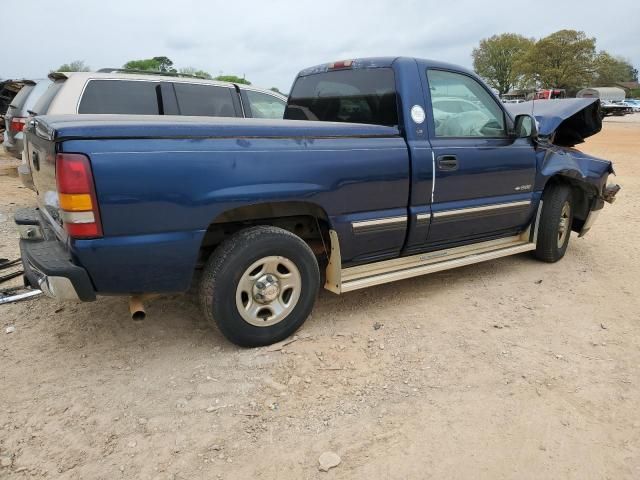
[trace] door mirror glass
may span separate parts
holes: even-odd
[[[515,120],[514,129],[514,136],[517,138],[529,138],[536,139],[538,134],[537,129],[537,125],[536,121],[534,117],[528,114],[521,114],[516,116]]]

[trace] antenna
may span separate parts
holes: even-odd
[[[534,109],[535,101],[537,93],[537,89],[535,79],[534,81],[534,91],[532,96],[531,115],[535,122]]]

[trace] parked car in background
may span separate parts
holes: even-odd
[[[285,96],[273,91],[240,84],[210,80],[179,74],[158,74],[128,70],[104,69],[95,72],[53,72],[48,77],[53,83],[29,110],[30,115],[94,114],[186,115],[190,116],[257,118],[282,119],[287,100]],[[28,188],[34,188],[28,163],[18,168],[22,182]]]
[[[632,113],[632,107],[621,101],[616,101],[600,100],[601,108],[601,114],[603,117],[610,116],[620,116]]]
[[[626,99],[623,103],[632,109],[632,112],[640,112],[640,100],[632,99]]]
[[[562,89],[542,89],[528,95],[527,98],[529,100],[544,100],[561,99],[566,98],[566,90]]]
[[[33,115],[86,114],[132,114],[262,118],[273,118],[282,119],[287,98],[275,92],[246,85],[204,79],[191,76],[164,74],[113,69],[103,69],[97,72],[53,72],[48,77],[54,82],[33,110]]]
[[[13,156],[20,160],[23,148],[23,130],[28,116],[28,112],[52,83],[50,79],[45,78],[27,81],[17,94],[11,101],[5,114],[5,121],[4,144],[7,151]]]
[[[13,99],[26,83],[31,81],[30,80],[20,79],[7,79],[0,81],[0,140],[4,139],[2,138],[5,128],[5,124],[4,117],[9,105]]]

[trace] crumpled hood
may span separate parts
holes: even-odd
[[[513,104],[505,104],[507,110],[514,116],[518,114],[531,114],[533,108],[533,114],[538,123],[538,136],[547,138],[556,145],[569,147],[584,142],[584,139],[599,132],[603,126],[599,111],[600,106],[598,98],[576,98],[574,99],[539,100]]]

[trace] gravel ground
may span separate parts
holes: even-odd
[[[606,119],[603,131],[580,148],[613,161],[623,189],[613,207],[608,205],[590,234],[582,240],[573,236],[564,261],[543,265],[526,254],[338,296],[322,291],[312,316],[291,343],[278,348],[238,349],[203,321],[194,298],[187,296],[161,297],[149,303],[145,322],[131,322],[125,298],[103,298],[88,304],[59,304],[45,298],[0,307],[0,478],[113,479],[329,479],[506,478],[623,479],[640,478],[640,288],[640,223],[640,116]],[[33,196],[0,164],[0,257],[16,257],[18,244],[11,216],[17,206],[33,204]],[[319,470],[319,459],[324,452],[335,452],[342,461],[326,473]],[[337,460],[331,455],[323,455],[326,469]]]

